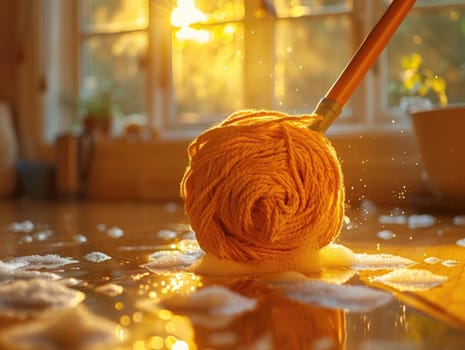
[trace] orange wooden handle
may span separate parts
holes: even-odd
[[[335,116],[328,118],[331,119],[323,123],[327,125],[317,128],[324,132],[340,111],[378,57],[381,52],[385,47],[398,27],[414,4],[416,0],[393,0],[391,4],[369,34],[365,39],[349,63],[328,91],[322,102],[326,105],[322,108],[317,107],[313,113],[321,115],[321,112],[327,109],[334,109]],[[322,115],[325,119],[327,115]]]

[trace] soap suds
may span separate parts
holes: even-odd
[[[112,227],[108,229],[107,228],[106,232],[108,236],[112,238],[117,239],[121,238],[124,234],[124,232],[121,228],[117,227]]]
[[[197,262],[204,253],[204,252],[199,249],[197,250],[187,250],[183,251],[171,250],[159,251],[154,253],[149,256],[150,262],[149,262],[140,266],[156,272],[163,270],[168,270],[172,271],[185,269]]]
[[[50,350],[66,349],[85,350],[111,349],[119,341],[116,335],[118,325],[106,319],[91,313],[85,306],[81,305],[74,308],[56,311],[49,313],[45,317],[16,326],[9,328],[0,335],[0,342],[2,348],[14,350],[29,350],[33,349]]]
[[[381,215],[378,217],[378,221],[382,224],[388,224],[403,225],[407,223],[407,217],[404,215]]]
[[[111,259],[111,256],[101,252],[90,252],[84,256],[84,259],[90,262],[97,263],[103,262]]]
[[[390,240],[396,237],[396,235],[393,231],[389,230],[383,230],[378,232],[377,233],[377,237],[384,240]]]
[[[458,215],[453,217],[453,224],[457,226],[465,226],[465,215]]]
[[[372,270],[389,269],[400,268],[415,264],[417,263],[410,259],[404,257],[388,254],[368,254],[363,253],[359,254],[354,254],[354,263],[352,267],[357,270]]]
[[[73,259],[68,257],[62,257],[58,255],[54,254],[50,254],[46,255],[34,255],[18,257],[7,261],[5,264],[17,268],[21,268],[26,270],[43,269],[41,268],[50,269],[56,269],[65,265],[78,263],[79,261]]]
[[[7,226],[7,229],[14,232],[28,233],[33,231],[35,227],[34,223],[29,220],[27,220],[20,222],[16,222],[12,223]]]
[[[46,281],[41,279],[34,279],[26,281],[19,280],[8,283],[4,283],[0,285],[0,314],[7,317],[24,318],[32,316],[36,316],[52,310],[76,306],[84,300],[85,296],[82,292],[67,287],[61,283],[57,282]]]
[[[441,262],[442,260],[436,257],[432,256],[432,257],[425,258],[424,261],[425,263],[432,264],[436,264]]]
[[[400,291],[425,291],[440,285],[446,281],[448,277],[435,274],[427,270],[419,269],[406,269],[398,269],[381,276],[377,276],[372,278],[373,281],[391,287]]]
[[[465,247],[465,238],[461,238],[463,239],[460,239],[456,241],[456,245],[460,246],[461,247]]]
[[[95,288],[95,291],[101,294],[102,294],[106,295],[110,297],[114,297],[122,294],[124,290],[124,288],[120,285],[113,283],[109,283],[102,285]]]
[[[166,240],[171,240],[177,237],[177,233],[174,231],[166,229],[162,229],[157,232],[156,235],[159,239]]]
[[[181,310],[184,312],[196,312],[225,315],[235,315],[252,310],[256,307],[256,300],[251,298],[245,297],[222,286],[211,286],[198,289],[193,294],[185,295],[176,294],[162,301],[161,304],[165,307],[170,309]]]
[[[430,227],[436,224],[437,221],[436,218],[431,215],[427,214],[423,214],[419,215],[412,215],[408,217],[408,226],[410,229],[423,228]]]
[[[363,312],[375,309],[391,301],[394,298],[388,293],[368,287],[360,286],[352,286],[332,284],[317,280],[307,280],[303,281],[290,283],[286,282],[273,281],[269,286],[279,289],[289,298],[299,302],[318,305],[325,307],[337,309],[345,309],[354,312]]]

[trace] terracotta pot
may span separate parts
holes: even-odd
[[[444,198],[457,198],[465,199],[465,138],[464,134],[465,126],[465,104],[453,105],[446,107],[423,110],[412,110],[410,114],[413,124],[413,130],[423,170],[426,183],[435,195],[438,195]]]

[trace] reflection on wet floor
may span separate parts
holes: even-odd
[[[188,226],[181,204],[56,202],[0,201],[0,232],[0,349],[174,349],[317,349],[462,349],[465,345],[465,278],[462,274],[465,261],[465,216],[436,215],[370,206],[370,210],[349,210],[344,230],[336,247],[344,253],[344,263],[328,253],[321,273],[310,276],[295,272],[261,274],[201,276],[195,272],[196,263],[204,256]]]

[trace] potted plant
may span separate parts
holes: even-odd
[[[423,67],[423,57],[417,53],[402,56],[401,63],[402,70],[400,76],[400,83],[396,87],[397,91],[400,96],[400,109],[407,110],[414,105],[436,105],[443,106],[447,105],[448,101],[446,93],[446,84],[445,80],[430,69]]]
[[[82,95],[79,101],[79,108],[82,121],[82,125],[84,132],[93,133],[97,132],[107,136],[110,132],[112,123],[112,119],[117,115],[117,106],[112,95],[112,91],[107,88],[96,91],[92,93],[87,93]]]

